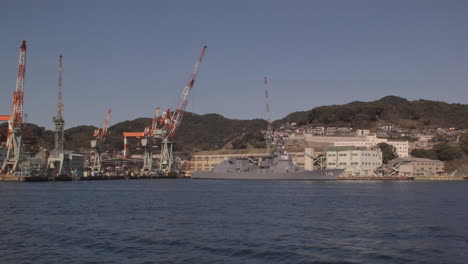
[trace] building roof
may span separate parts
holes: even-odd
[[[239,154],[259,154],[268,153],[267,149],[222,149],[218,150],[214,150],[202,151],[193,153],[193,155],[220,155]]]
[[[398,162],[442,162],[444,161],[430,159],[426,158],[407,157],[406,157],[399,157],[394,159],[389,161],[389,162],[393,163]]]
[[[378,147],[370,148],[363,146],[355,146],[351,145],[349,146],[330,146],[325,149],[325,151],[346,151],[361,150],[370,151],[374,150],[379,149]]]
[[[357,149],[353,146],[329,146],[331,147],[327,147],[326,149],[327,153],[329,151],[348,151]]]

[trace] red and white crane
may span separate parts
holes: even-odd
[[[101,128],[96,128],[93,135],[94,139],[92,140],[91,141],[91,147],[94,148],[95,152],[94,160],[91,169],[93,176],[100,176],[98,175],[102,173],[102,145],[107,135],[107,131],[109,124],[112,111],[113,110],[109,109],[106,115],[105,119]]]
[[[128,138],[133,137],[141,140],[141,144],[144,149],[144,159],[143,166],[140,173],[150,175],[153,171],[153,146],[154,132],[157,128],[159,119],[159,115],[160,107],[157,107],[155,110],[151,125],[144,128],[144,132],[123,132],[124,142],[124,147],[123,158],[127,160],[129,156],[128,143]]]
[[[194,66],[191,74],[187,83],[184,88],[181,96],[178,103],[175,111],[168,110],[161,115],[160,121],[163,125],[161,129],[156,129],[154,132],[156,136],[162,139],[161,155],[160,170],[167,173],[173,170],[173,164],[174,160],[173,153],[173,144],[175,143],[169,140],[174,136],[177,129],[180,125],[188,100],[191,91],[194,85],[198,71],[200,65],[203,59],[207,46],[203,46],[202,50]]]
[[[144,149],[144,159],[143,166],[141,172],[143,174],[151,174],[153,170],[153,145],[154,133],[157,128],[160,108],[158,106],[155,110],[151,126],[146,127],[144,132],[144,136],[141,140],[141,144]]]
[[[134,137],[140,139],[145,151],[144,158],[144,162],[142,170],[144,174],[150,173],[153,169],[152,149],[153,139],[156,138],[161,139],[161,152],[160,171],[168,172],[173,169],[173,144],[170,140],[174,135],[181,122],[188,100],[192,88],[193,88],[200,64],[204,56],[207,46],[203,46],[202,50],[193,68],[193,70],[179,100],[175,111],[168,109],[159,116],[159,107],[156,108],[154,117],[151,126],[145,128],[144,132],[123,132],[124,142],[124,147],[123,158],[125,159],[129,158],[129,153],[128,138]]]
[[[199,67],[201,63],[205,53],[207,46],[204,46],[200,54],[198,59],[193,68],[193,70],[188,82],[184,88],[176,109],[172,114],[171,118],[172,122],[172,125],[167,136],[170,138],[174,136],[176,130],[179,126],[181,122],[186,106],[188,102],[188,98],[193,87],[195,82]]]
[[[13,95],[12,112],[8,119],[8,125],[7,150],[5,160],[2,166],[2,172],[19,172],[19,163],[23,160],[22,141],[23,108],[24,94],[24,85],[26,61],[26,42],[24,39],[20,47],[19,63],[17,77],[16,88]]]

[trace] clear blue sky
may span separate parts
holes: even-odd
[[[18,1],[0,2],[0,114],[9,114],[11,106],[11,96],[15,87],[19,45],[24,38],[28,43],[25,94],[25,109],[29,121],[52,129],[57,95],[57,66],[59,53],[64,53],[63,82],[64,114],[68,128],[81,124],[100,125],[108,108],[114,109],[111,123],[142,117],[151,117],[155,106],[166,108],[175,106],[202,46],[209,45],[186,110],[200,114],[218,113],[230,118],[248,119],[264,118],[263,75],[269,76],[272,119],[278,119],[293,111],[305,110],[324,105],[345,103],[356,100],[369,101],[388,95],[396,95],[413,100],[421,98],[468,104],[468,1],[393,0],[389,1],[243,1]]]

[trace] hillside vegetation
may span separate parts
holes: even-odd
[[[199,115],[187,112],[183,116],[183,121],[174,138],[175,143],[175,151],[184,152],[198,151],[214,149],[220,149],[224,147],[233,148],[241,148],[254,147],[258,148],[265,147],[264,139],[261,132],[266,126],[266,121],[261,119],[247,120],[243,120],[229,119],[217,114]],[[108,134],[104,147],[108,151],[116,153],[123,150],[123,132],[143,132],[145,127],[151,124],[151,118],[139,118],[134,120],[120,122],[109,127]],[[25,124],[23,129],[25,143],[29,145],[27,151],[35,152],[41,147],[49,149],[53,148],[54,144],[54,132],[33,124]],[[85,151],[90,149],[90,142],[93,137],[93,133],[96,127],[92,126],[78,126],[65,130],[65,149],[80,151]],[[139,145],[139,141],[135,139],[129,139],[131,144],[130,151],[133,153],[140,153]],[[0,135],[2,141],[6,141],[7,128],[7,124],[0,124]],[[160,144],[157,142],[157,148]]]
[[[367,102],[356,101],[343,105],[335,105],[318,107],[307,111],[291,113],[284,118],[273,123],[277,126],[286,123],[296,122],[301,125],[306,124],[329,126],[349,126],[355,128],[373,128],[382,123],[387,123],[387,122],[409,128],[428,128],[447,127],[468,128],[468,105],[458,104],[450,104],[443,102],[424,100],[409,101],[403,98],[392,96],[387,96],[375,101]]]
[[[396,96],[388,96],[379,100],[368,102],[353,102],[343,105],[322,106],[307,111],[291,113],[284,118],[273,122],[276,127],[287,123],[292,123],[331,126],[350,126],[354,128],[372,128],[385,123],[392,123],[403,127],[424,128],[447,127],[468,128],[468,105],[456,104],[425,100],[410,101]],[[185,112],[181,126],[174,139],[176,151],[187,152],[226,148],[264,148],[265,144],[262,132],[266,127],[266,121],[262,119],[244,120],[229,119],[217,114],[198,115],[190,112]],[[140,132],[151,123],[151,118],[139,118],[134,120],[121,122],[110,126],[109,133],[104,148],[115,153],[123,149],[123,132]],[[26,124],[24,130],[25,143],[29,145],[27,150],[35,152],[39,147],[52,148],[54,144],[54,132],[32,124]],[[95,127],[91,126],[79,126],[65,130],[65,149],[84,151],[90,149],[90,143]],[[7,124],[3,122],[0,126],[0,141],[6,141]],[[132,153],[139,153],[138,141],[132,138],[131,149]]]

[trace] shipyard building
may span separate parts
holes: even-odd
[[[355,137],[343,136],[315,136],[312,134],[304,134],[304,140],[306,145],[310,147],[319,147],[323,148],[329,146],[347,146],[366,147],[370,149],[374,148],[380,143],[386,143],[395,147],[397,155],[400,157],[409,157],[409,145],[408,141],[390,141],[384,138],[379,138],[374,134],[369,133],[368,130],[357,130]]]
[[[382,165],[382,151],[378,148],[368,149],[363,147],[341,146],[343,147],[330,146],[325,151],[315,152],[313,148],[297,149],[292,149],[284,152],[290,155],[294,164],[298,167],[308,171],[319,169],[345,169],[345,173],[349,176],[374,176],[376,169]],[[266,149],[245,149],[241,150],[228,150],[206,151],[195,153],[190,158],[187,169],[193,172],[206,171],[211,171],[216,164],[220,163],[224,160],[232,157],[239,158],[249,158],[254,159],[269,155]]]
[[[192,155],[189,161],[188,165],[188,169],[194,172],[203,171],[211,171],[215,165],[222,162],[222,161],[231,157],[243,158],[256,157],[260,157],[269,155],[266,149],[243,149],[239,150],[227,150],[205,151],[199,152]]]
[[[383,165],[382,164],[383,157],[380,149],[378,148],[369,149],[364,147],[344,146],[331,146],[326,149],[326,167],[329,169],[345,169],[344,174],[350,176],[377,176],[376,169]]]
[[[389,161],[389,165],[398,168],[399,172],[399,175],[412,177],[419,176],[427,176],[439,174],[443,173],[445,169],[443,161],[427,159],[428,158],[397,158]]]

